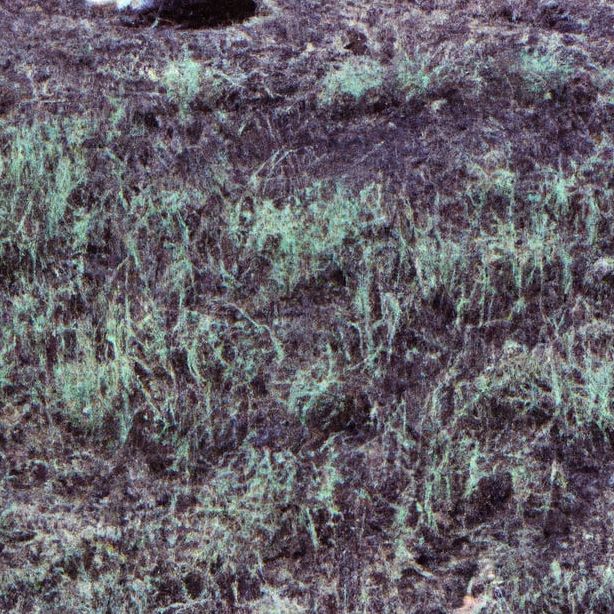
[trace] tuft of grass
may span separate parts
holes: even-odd
[[[200,63],[193,59],[186,53],[183,59],[169,62],[164,71],[161,77],[161,83],[165,89],[168,99],[172,102],[178,105],[180,121],[186,122],[191,104],[200,92],[203,80],[203,71]]]
[[[103,430],[119,432],[119,440],[122,444],[127,436],[131,422],[131,412],[129,398],[134,386],[134,364],[127,349],[127,339],[125,327],[120,320],[110,317],[106,324],[105,339],[108,350],[104,356],[98,357],[93,343],[94,331],[86,325],[77,330],[76,339],[78,350],[75,359],[61,362],[55,366],[54,372],[55,384],[59,393],[60,410],[76,428],[84,429],[92,434],[99,434]]]
[[[348,265],[347,256],[348,248],[381,222],[381,187],[375,184],[366,187],[356,195],[340,183],[333,184],[319,182],[290,197],[280,207],[267,198],[257,200],[253,211],[247,210],[241,202],[229,210],[229,233],[236,245],[243,247],[245,255],[258,254],[269,263],[269,278],[273,285],[273,291],[289,294],[301,283],[311,282],[332,268],[342,270]]]
[[[520,55],[517,69],[521,77],[525,93],[533,100],[551,99],[555,95],[559,94],[573,73],[573,67],[555,52],[547,50],[548,51],[523,51]]]
[[[319,100],[322,105],[329,106],[347,97],[357,103],[365,98],[368,94],[379,90],[383,85],[386,73],[384,66],[376,59],[368,57],[353,57],[346,60],[336,67],[332,68],[323,79],[320,86]]]
[[[325,430],[328,424],[342,408],[343,401],[342,388],[335,359],[330,346],[327,347],[327,360],[310,366],[309,368],[297,371],[291,384],[288,400],[288,408],[291,413],[298,415],[302,423],[313,422],[318,422],[320,427]]]
[[[8,142],[4,148],[0,179],[0,257],[6,260],[29,258],[33,267],[41,265],[41,254],[52,251],[55,246],[70,240],[71,231],[76,235],[75,239],[78,244],[85,230],[76,218],[72,200],[77,191],[86,184],[88,170],[83,145],[86,139],[97,130],[95,124],[85,118],[73,118],[28,126],[22,126],[8,129]]]
[[[435,61],[432,53],[424,52],[417,52],[411,55],[402,49],[397,55],[395,62],[395,70],[397,85],[404,96],[406,100],[426,95],[440,80],[445,73],[446,69],[444,65],[434,65]]]

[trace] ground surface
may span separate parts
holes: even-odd
[[[614,14],[608,1],[261,1],[252,19],[211,29],[85,9],[78,0],[14,0],[0,4],[0,489],[0,610],[10,612],[176,612],[335,613],[614,612],[614,208],[613,204]]]

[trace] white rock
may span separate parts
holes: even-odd
[[[129,9],[135,11],[139,11],[146,10],[155,6],[157,1],[153,0],[85,0],[87,5],[100,7],[103,6],[114,6],[118,10],[124,10]]]

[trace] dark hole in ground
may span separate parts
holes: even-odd
[[[158,20],[159,25],[166,23],[179,25],[189,28],[209,28],[225,26],[244,21],[256,15],[257,9],[257,4],[255,0],[158,0],[152,3],[153,7],[144,11],[139,11],[144,21]]]

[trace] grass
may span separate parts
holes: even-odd
[[[344,269],[348,250],[352,244],[359,244],[360,237],[381,223],[381,187],[377,185],[368,185],[357,194],[352,194],[341,184],[316,183],[295,195],[291,195],[283,205],[278,207],[270,199],[257,200],[253,211],[245,210],[240,202],[230,209],[228,216],[230,232],[237,246],[243,248],[245,257],[249,258],[256,254],[268,264],[269,272],[268,277],[274,291],[288,294],[294,291],[300,283],[309,283],[331,269]]]
[[[453,326],[459,328],[474,320],[479,327],[498,320],[510,322],[526,310],[532,294],[549,286],[563,298],[573,289],[573,244],[563,240],[571,217],[570,194],[576,193],[578,177],[545,168],[539,192],[523,195],[512,172],[501,170],[483,181],[475,214],[456,235],[437,216],[418,223],[408,208],[411,241],[399,235],[372,240],[388,222],[382,185],[372,184],[355,193],[339,183],[315,183],[279,204],[254,194],[220,211],[221,228],[194,229],[189,220],[208,196],[199,191],[121,193],[108,210],[97,209],[77,198],[87,184],[87,157],[81,145],[88,131],[81,121],[45,128],[37,126],[8,133],[11,165],[3,180],[4,254],[17,262],[12,274],[18,291],[13,294],[3,345],[3,385],[26,396],[40,395],[54,414],[65,417],[74,428],[121,446],[127,442],[138,407],[149,408],[158,440],[175,446],[176,467],[188,471],[204,446],[238,446],[237,463],[218,470],[200,504],[206,512],[210,541],[201,543],[197,560],[217,566],[218,573],[258,577],[283,525],[296,540],[303,532],[316,552],[341,514],[335,499],[342,479],[336,467],[333,439],[321,449],[327,459],[307,477],[303,470],[308,459],[287,451],[265,453],[237,440],[236,426],[253,412],[239,401],[266,366],[277,365],[286,375],[278,401],[307,428],[326,433],[345,410],[351,373],[356,370],[368,377],[382,377],[392,363],[414,365],[427,359],[414,348],[399,353],[398,340],[428,304],[447,296],[453,306]],[[422,489],[408,494],[424,527],[440,532],[442,516],[470,502],[493,463],[497,436],[461,435],[463,422],[486,426],[485,434],[545,421],[571,440],[590,441],[595,428],[604,437],[613,430],[612,401],[614,357],[590,349],[591,341],[573,330],[563,334],[539,356],[518,344],[511,344],[509,358],[497,358],[473,378],[456,384],[454,420],[445,419],[444,387],[435,390],[426,423],[433,434],[426,448],[418,448],[389,414],[380,425],[397,454],[419,454],[423,468]],[[351,292],[344,332],[322,344],[320,352],[296,368],[286,363],[286,350],[274,331],[228,300],[203,307],[194,302],[203,268],[220,266],[196,251],[195,237],[209,232],[217,242],[228,241],[237,263],[257,263],[261,271],[260,302],[289,296],[339,270]],[[99,294],[89,310],[69,311],[89,283],[86,273],[98,251],[95,228],[107,229],[118,248],[116,269],[88,289]],[[574,225],[577,245],[595,245],[600,241],[601,209],[592,199],[585,210],[595,219]],[[403,535],[407,509],[398,508],[395,566],[403,567],[411,559]],[[550,600],[570,601],[570,580],[554,562]],[[519,463],[514,470],[516,488],[532,489]],[[533,204],[528,219],[520,219],[523,199]],[[60,283],[53,281],[53,262],[64,272]],[[233,322],[218,308],[232,304]],[[240,554],[244,541],[255,546],[251,553]],[[487,223],[490,204],[495,204],[493,223]],[[83,586],[87,599],[95,599],[88,584]],[[297,490],[302,491],[301,505],[293,503]],[[26,389],[36,377],[35,392]]]
[[[395,62],[396,84],[406,101],[425,96],[440,86],[446,74],[447,67],[444,63],[438,64],[434,54],[424,50],[416,50],[410,54],[406,49],[402,48],[397,51]]]
[[[3,258],[29,258],[33,267],[39,265],[38,253],[67,239],[65,229],[70,223],[68,216],[80,214],[70,206],[69,199],[86,181],[87,168],[82,144],[95,128],[85,118],[53,121],[45,125],[9,128],[6,135],[9,140],[3,155],[1,191],[2,195],[0,218],[3,239],[0,250]],[[78,247],[83,240],[84,225],[75,222],[70,229],[72,242]]]
[[[520,55],[519,68],[527,94],[538,99],[550,99],[560,91],[571,76],[573,69],[570,65],[551,51],[543,52],[525,52]]]
[[[385,77],[385,69],[378,61],[372,58],[352,58],[346,60],[329,71],[322,81],[319,98],[322,105],[329,106],[345,97],[357,103],[363,99],[370,93],[377,91],[383,85]]]
[[[248,87],[248,78],[221,62],[215,68],[185,53],[160,72],[161,124],[172,124],[182,151],[134,126],[133,100],[110,96],[103,114],[0,123],[0,298],[2,305],[0,392],[5,408],[0,435],[4,453],[35,435],[49,437],[9,463],[1,487],[91,499],[79,518],[72,502],[54,534],[43,532],[31,507],[7,506],[0,515],[0,538],[14,564],[0,579],[0,605],[8,611],[65,607],[80,611],[166,611],[174,606],[262,612],[363,612],[424,611],[430,603],[453,610],[474,585],[489,612],[600,612],[613,600],[612,567],[581,540],[587,533],[605,549],[600,525],[581,510],[593,508],[606,528],[611,521],[602,489],[614,431],[614,355],[611,348],[612,141],[606,132],[582,132],[583,146],[555,159],[536,155],[527,143],[544,136],[514,114],[544,104],[544,113],[573,113],[572,62],[558,49],[519,53],[496,74],[478,43],[467,45],[459,58],[453,45],[411,50],[397,41],[390,58],[346,55],[320,72],[317,90],[294,117],[289,102],[282,120],[226,105]],[[342,122],[349,109],[373,145],[409,130],[431,148],[424,166],[415,157],[398,175],[327,172],[334,157],[306,161],[282,141],[286,121],[299,133],[301,113],[327,108],[326,121]],[[193,158],[194,119],[206,106],[211,127],[206,155]],[[396,115],[374,128],[362,104],[389,100]],[[17,521],[32,523],[40,534],[33,541],[11,542]],[[471,125],[471,100],[484,104],[484,133]],[[483,96],[491,92],[517,123],[509,126]],[[260,152],[236,136],[256,130]],[[445,125],[458,110],[470,125]],[[96,517],[107,499],[115,517]],[[509,135],[510,145],[489,142],[500,132]],[[35,468],[42,466],[54,477],[37,481]],[[446,148],[464,129],[474,136]],[[315,124],[322,143],[333,134]],[[90,474],[80,482],[81,466],[90,462]],[[400,157],[403,144],[385,142]],[[479,569],[464,577],[468,559]]]
[[[186,52],[184,59],[169,63],[162,75],[161,82],[166,91],[169,100],[178,105],[179,111],[179,117],[185,122],[189,112],[189,106],[198,95],[202,85],[203,73],[200,63],[191,58]]]

